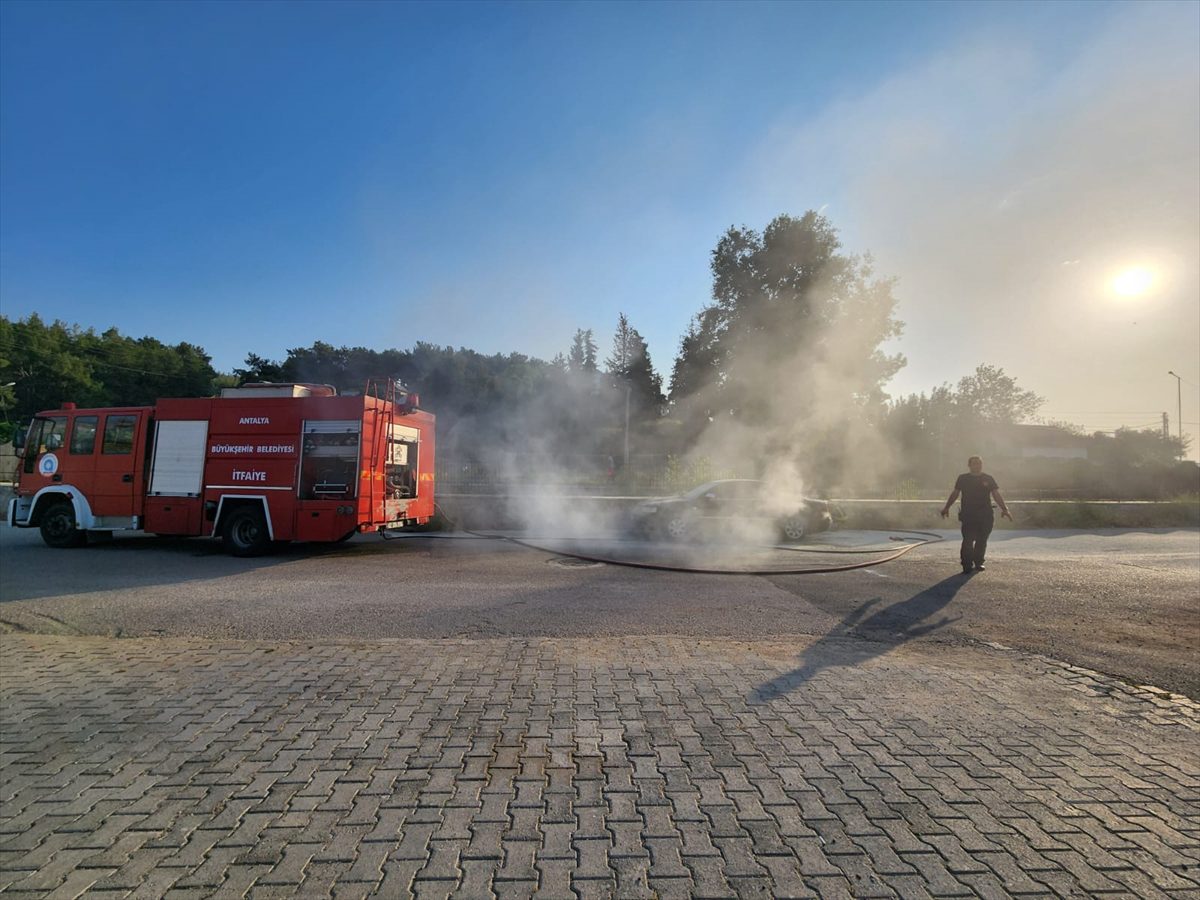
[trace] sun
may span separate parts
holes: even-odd
[[[1145,294],[1153,285],[1155,280],[1154,274],[1149,268],[1141,266],[1135,266],[1126,269],[1117,274],[1111,281],[1110,286],[1117,295],[1124,297],[1137,297]]]

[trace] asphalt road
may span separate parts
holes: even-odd
[[[860,642],[879,655],[904,642],[992,642],[1026,650],[1123,678],[1200,698],[1200,532],[1189,530],[1075,532],[1005,531],[994,534],[987,572],[964,577],[958,570],[956,533],[888,563],[845,572],[797,575],[703,575],[590,564],[497,540],[416,538],[385,542],[371,535],[337,546],[294,546],[260,560],[232,559],[212,541],[125,537],[79,550],[46,549],[35,531],[0,528],[0,628],[62,634],[292,640],[525,636],[554,637],[656,635],[753,640],[801,635]],[[722,560],[734,559],[738,552],[722,548]]]

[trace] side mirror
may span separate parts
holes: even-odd
[[[22,450],[25,446],[28,433],[28,426],[17,427],[13,437],[13,444],[15,449]]]
[[[63,438],[61,434],[55,433],[46,436],[46,446],[48,451],[54,451],[60,449],[63,445]]]
[[[715,492],[710,492],[706,494],[705,493],[704,498],[706,501],[713,502],[717,500],[717,496]]]

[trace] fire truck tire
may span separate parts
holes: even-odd
[[[222,535],[225,549],[232,555],[239,557],[252,557],[264,555],[272,546],[265,519],[260,508],[244,506],[232,510],[225,519]]]
[[[44,541],[48,546],[56,548],[66,548],[83,546],[86,542],[86,533],[77,528],[74,511],[72,504],[65,501],[58,501],[51,504],[40,516],[40,532]]]

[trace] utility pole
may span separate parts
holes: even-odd
[[[1164,440],[1169,439],[1169,418],[1167,412],[1162,412],[1162,436]]]
[[[1182,417],[1181,394],[1181,377],[1172,371],[1168,371],[1168,374],[1176,378],[1177,382],[1177,429],[1180,442],[1180,451],[1183,452],[1182,447]]]
[[[623,455],[623,471],[628,472],[629,452],[629,433],[631,382],[626,381],[625,406],[624,448]]]

